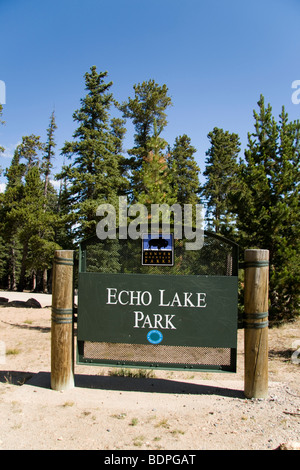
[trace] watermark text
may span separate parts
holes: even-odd
[[[0,80],[0,105],[6,104],[6,86],[4,81],[2,80]]]
[[[190,240],[185,244],[186,250],[198,250],[202,248],[204,240],[204,219],[203,214],[204,212],[202,204],[186,204],[182,205],[175,203],[171,206],[167,204],[151,204],[150,212],[145,205],[138,203],[133,204],[128,207],[127,196],[120,196],[117,209],[111,204],[103,204],[99,205],[96,211],[96,216],[104,217],[97,223],[96,230],[97,237],[102,240],[107,239],[117,239],[117,226],[118,228],[118,239],[125,239],[129,238],[135,240],[142,237],[148,231],[150,225],[154,239],[159,231],[162,237],[170,233],[170,227],[173,226],[175,239],[183,239]]]
[[[291,87],[296,90],[292,93],[291,99],[293,104],[297,104],[296,105],[300,103],[300,80],[294,80],[292,83]]]
[[[293,352],[293,353],[291,357],[291,362],[294,364],[300,364],[300,340],[297,340],[292,343],[292,347],[297,349]]]

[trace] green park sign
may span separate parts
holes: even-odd
[[[202,253],[185,253],[178,241],[170,242],[162,244],[161,238],[156,238],[154,242],[141,245],[138,240],[129,245],[127,240],[122,246],[119,240],[111,241],[104,246],[101,241],[84,242],[81,247],[78,279],[77,356],[78,363],[133,367],[147,367],[205,370],[236,371],[238,283],[236,264],[237,259],[235,246],[210,237],[202,249]],[[156,251],[161,257],[157,263],[144,264],[140,253],[147,250],[150,254],[149,260]],[[226,275],[215,275],[193,274],[193,269],[208,271],[207,265]],[[162,266],[163,252],[167,253],[172,247],[172,263]],[[206,265],[199,255],[208,260]],[[132,265],[137,271],[132,273]],[[192,274],[180,274],[185,271]],[[139,260],[139,265],[133,260]]]
[[[78,339],[95,342],[109,342],[133,344],[157,344],[175,346],[212,347],[232,348],[236,345],[237,305],[237,281],[236,277],[182,276],[176,276],[125,274],[80,273],[79,276]]]

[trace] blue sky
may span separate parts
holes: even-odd
[[[14,149],[24,135],[37,134],[45,142],[51,111],[55,110],[57,129],[55,137],[57,145],[54,173],[59,170],[62,162],[60,150],[66,140],[71,140],[76,126],[72,117],[74,111],[79,108],[81,98],[85,96],[84,75],[95,64],[99,71],[108,71],[108,80],[113,81],[112,93],[121,102],[133,95],[133,85],[152,78],[161,85],[166,83],[174,106],[168,110],[168,126],[162,135],[172,147],[177,136],[187,133],[197,150],[195,157],[203,173],[205,166],[205,153],[209,146],[207,135],[215,126],[238,133],[244,149],[247,143],[247,133],[253,130],[253,111],[261,93],[272,107],[276,119],[284,104],[291,120],[300,118],[300,106],[292,103],[292,82],[300,79],[300,0],[148,0],[0,0],[1,39],[0,80],[4,81],[6,88],[6,102],[3,106],[3,118],[7,123],[0,127],[0,144],[6,148],[5,155],[0,157],[1,168],[9,166]],[[133,127],[128,120],[125,148],[133,146]],[[2,175],[0,182],[6,182]]]

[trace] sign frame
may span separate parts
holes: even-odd
[[[77,364],[83,364],[98,365],[106,367],[124,367],[145,369],[154,368],[168,370],[187,370],[221,372],[236,372],[238,313],[238,245],[231,241],[217,235],[205,232],[210,239],[220,241],[222,245],[226,244],[232,255],[231,264],[231,274],[215,275],[195,275],[187,276],[178,272],[170,275],[166,265],[166,272],[163,267],[153,270],[152,266],[142,265],[138,274],[122,270],[118,272],[97,271],[93,270],[94,263],[88,262],[88,251],[90,240],[85,240],[80,244],[79,261],[79,276],[77,330]],[[88,287],[82,299],[82,279],[107,279],[112,275],[121,282],[125,282],[123,290],[144,290],[137,286],[137,282],[151,282],[157,290],[159,286],[163,290],[163,281],[178,287],[181,283],[185,288],[185,292],[189,292],[186,282],[190,280],[193,282],[202,280],[211,285],[210,290],[219,283],[229,283],[231,295],[234,299],[232,305],[231,323],[232,335],[229,343],[212,343],[212,328],[208,342],[198,342],[186,340],[175,342],[168,341],[168,331],[158,327],[162,325],[152,322],[145,316],[155,314],[159,316],[163,312],[155,311],[132,310],[144,312],[145,328],[145,334],[142,341],[140,336],[133,341],[129,342],[128,338],[113,336],[102,337],[85,335],[82,325],[85,315],[87,319],[91,315],[87,312],[83,313],[82,306],[96,296],[97,287]],[[130,360],[121,353],[119,358],[114,357],[89,355],[86,351],[90,345],[92,347],[100,345],[117,346],[124,345],[131,348],[134,353],[135,348],[142,348],[142,352],[140,357]],[[175,349],[182,352],[184,358],[188,350],[200,354],[208,352],[213,354],[217,352],[226,355],[227,359],[218,363],[202,362],[187,360],[176,361],[164,360],[164,355]],[[100,330],[101,326],[92,312],[89,331]],[[146,361],[143,355],[146,351],[162,352],[160,360],[145,353]],[[119,309],[118,313],[115,317],[115,325],[121,325],[123,320]],[[117,297],[112,297],[116,291],[112,291],[111,299],[113,304]],[[96,304],[90,307],[90,312],[96,311]],[[222,320],[224,324],[229,321],[224,314]],[[171,315],[167,321],[168,325],[172,324]],[[124,304],[127,299],[122,296],[121,300]],[[187,294],[186,303],[192,298]],[[131,283],[131,287],[126,287],[127,282]],[[146,328],[148,320],[151,328]],[[189,310],[186,304],[185,313]],[[109,318],[107,311],[104,317]],[[165,275],[155,274],[165,272]],[[210,293],[210,299],[215,298]],[[223,299],[226,304],[226,294]],[[116,304],[108,306],[115,308]],[[218,308],[222,311],[221,303]],[[158,330],[157,336],[153,333]],[[166,304],[171,300],[166,299]],[[103,242],[99,240],[95,244]],[[168,315],[175,311],[171,310]],[[207,242],[209,247],[211,242]],[[190,310],[189,315],[193,315]],[[93,251],[93,260],[95,259]]]

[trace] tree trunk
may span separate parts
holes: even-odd
[[[47,279],[48,275],[47,268],[43,270],[43,280],[42,278],[43,284],[43,293],[48,293]]]
[[[11,290],[16,290],[16,263],[15,246],[15,242],[13,239],[11,242],[10,251],[9,268],[8,285],[8,289]]]
[[[26,267],[26,264],[28,252],[28,243],[27,240],[24,244],[23,248],[23,252],[21,266],[20,278],[19,280],[18,289],[21,293],[24,289],[25,285]]]

